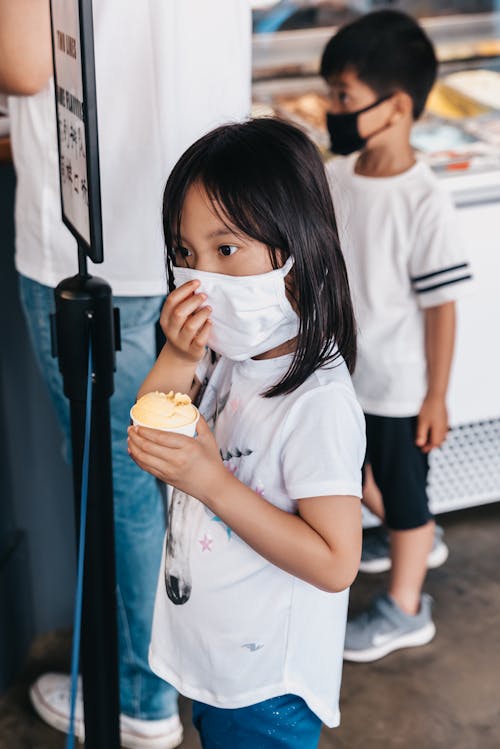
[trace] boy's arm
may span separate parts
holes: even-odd
[[[10,95],[32,95],[44,89],[52,74],[52,59],[49,0],[0,0],[0,91]]]
[[[446,405],[446,396],[454,348],[455,334],[455,302],[452,301],[435,307],[425,309],[425,340],[428,384],[427,393],[418,416],[416,444],[425,453],[438,446],[445,440],[448,429],[448,419]]]

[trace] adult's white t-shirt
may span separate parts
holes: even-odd
[[[164,573],[165,551],[159,576],[150,650],[150,668],[188,697],[222,708],[244,707],[282,694],[292,693],[300,696],[329,727],[339,724],[338,703],[349,590],[329,594],[291,575],[264,559],[196,499],[190,499],[190,511],[183,517],[183,538],[176,538],[177,562],[174,566],[178,579],[190,578],[192,587],[188,602],[178,606],[167,597]],[[291,355],[274,359],[233,362],[222,357],[209,381],[200,408],[210,424],[216,417],[214,434],[227,469],[272,504],[289,513],[297,513],[297,499],[316,496],[345,495],[361,496],[361,468],[365,451],[364,420],[345,364],[318,370],[291,394],[265,399],[260,394],[281,378],[290,365]]]
[[[112,285],[114,295],[143,296],[162,294],[165,290],[164,247],[161,222],[162,192],[169,172],[184,150],[197,138],[219,124],[248,117],[250,110],[251,62],[251,15],[248,0],[142,0],[133,3],[120,0],[94,0],[95,55],[102,199],[104,264],[89,267],[90,272],[105,278]],[[12,141],[17,179],[16,208],[16,267],[21,274],[51,287],[77,272],[76,242],[61,220],[55,104],[52,80],[45,90],[32,97],[11,97],[9,101]]]
[[[424,318],[425,309],[456,300],[467,287],[471,274],[458,234],[456,216],[451,199],[429,167],[421,160],[403,174],[386,178],[365,177],[355,173],[356,155],[346,158],[337,158],[326,164],[344,257],[346,261],[358,328],[358,358],[353,380],[357,396],[365,413],[394,417],[414,416],[418,414],[427,390]]]

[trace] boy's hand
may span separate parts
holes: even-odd
[[[214,437],[204,418],[200,417],[197,427],[198,437],[193,438],[178,434],[140,427],[131,426],[128,430],[128,447],[129,453],[138,466],[162,481],[175,487],[204,502],[216,493],[224,479],[230,476],[223,463]]]
[[[445,440],[448,430],[448,418],[446,406],[444,397],[427,395],[418,414],[416,436],[415,444],[425,453],[429,453],[432,449],[440,446]]]
[[[188,362],[196,364],[203,357],[209,336],[211,324],[210,318],[211,308],[203,305],[208,297],[202,293],[196,294],[196,289],[200,286],[199,281],[190,281],[172,292],[167,298],[163,306],[160,318],[160,324],[167,341],[169,347],[173,349],[178,356]]]

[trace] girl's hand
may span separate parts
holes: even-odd
[[[163,481],[206,503],[217,491],[224,479],[230,476],[224,466],[215,440],[205,420],[201,416],[197,426],[198,434],[197,438],[141,427],[131,426],[128,430],[128,445],[129,453],[138,466]]]
[[[169,345],[179,357],[190,363],[197,363],[203,357],[209,336],[211,323],[209,318],[212,308],[203,305],[207,297],[202,293],[196,294],[196,289],[200,286],[199,281],[190,281],[169,294],[163,306],[160,318],[160,325]]]
[[[437,396],[432,396],[428,395],[425,399],[418,415],[416,437],[415,443],[424,453],[428,453],[433,449],[440,446],[446,438],[448,427],[448,419],[446,406],[444,398]]]

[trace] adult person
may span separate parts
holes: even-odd
[[[103,225],[104,263],[88,271],[108,280],[121,313],[122,350],[117,353],[117,368],[111,408],[116,551],[122,746],[174,748],[183,740],[175,690],[152,673],[147,660],[155,587],[153,570],[159,567],[164,526],[163,506],[156,481],[133,464],[127,453],[126,442],[129,408],[156,355],[155,329],[166,290],[161,227],[161,190],[172,165],[189,144],[216,124],[248,116],[250,105],[250,8],[245,0],[182,0],[141,0],[140,4],[115,0],[93,0]],[[77,272],[75,240],[61,221],[58,161],[50,34],[49,0],[0,0],[0,90],[10,94],[11,137],[17,180],[16,207],[16,267],[19,273],[21,296],[35,352],[65,435],[69,439],[69,414],[58,366],[50,351],[49,315],[53,308],[53,289],[60,280]],[[69,677],[64,674],[43,674],[31,688],[31,698],[37,712],[49,724],[66,731],[69,723]],[[81,698],[77,708],[77,732],[83,737]]]

